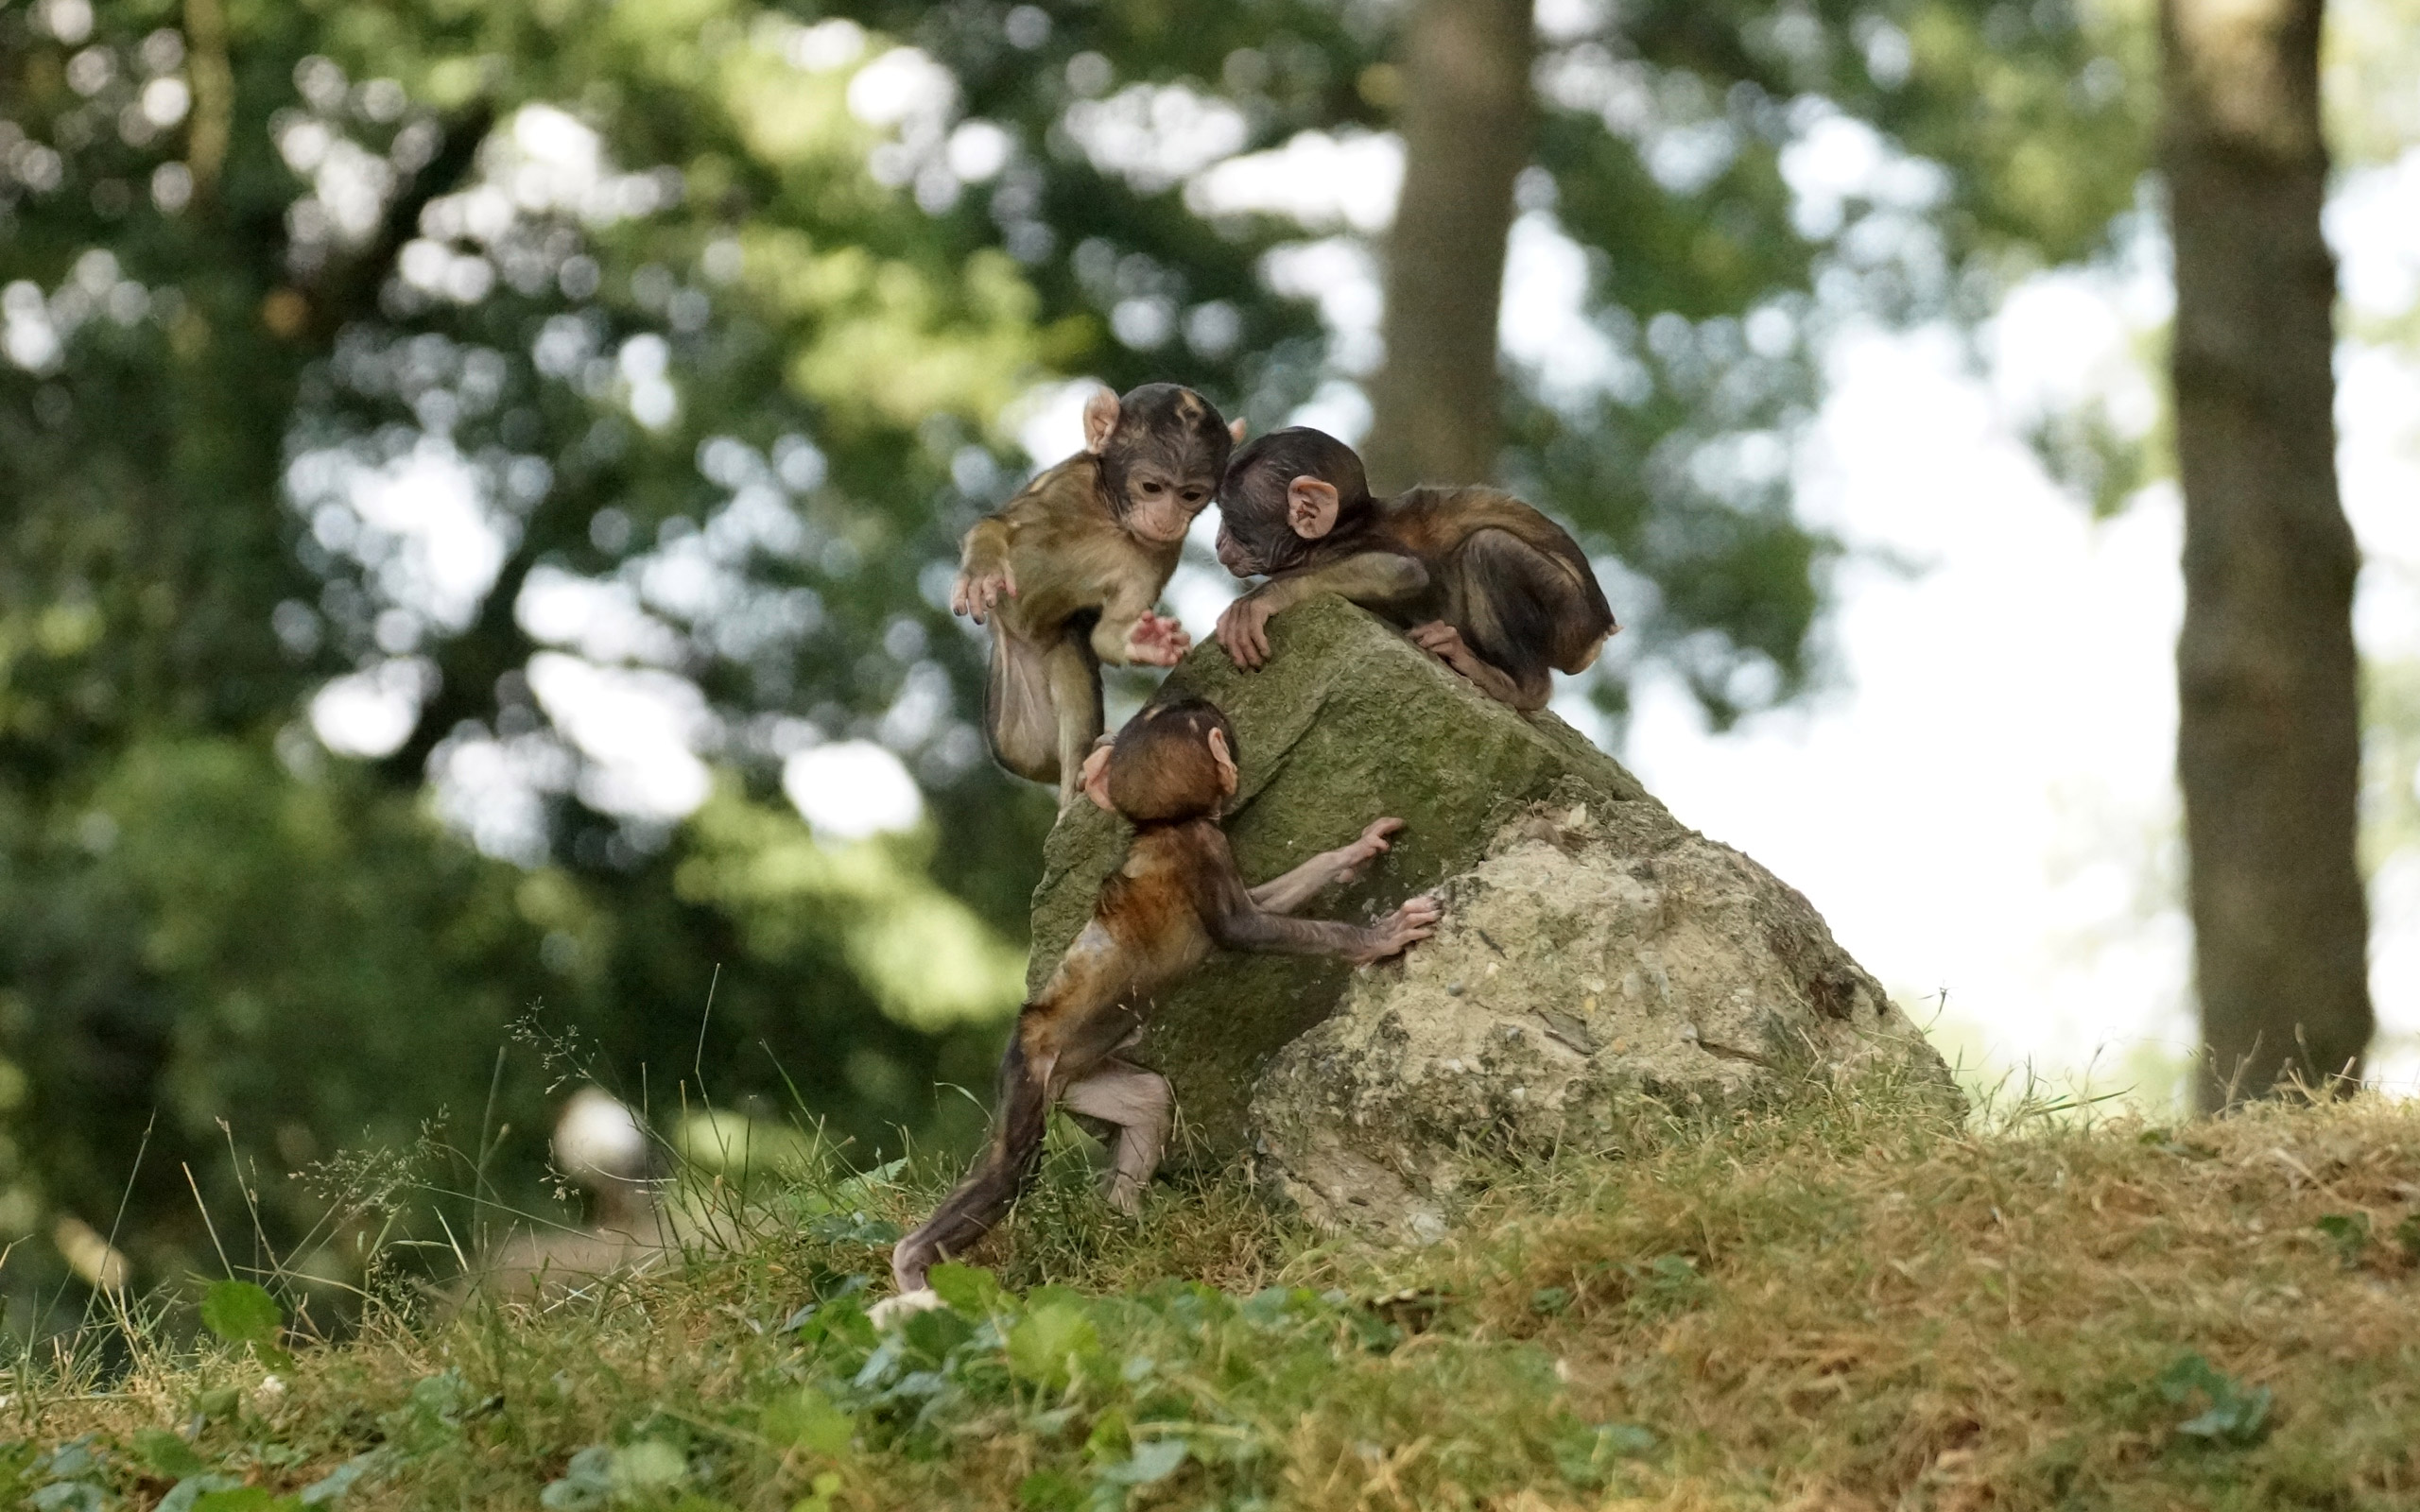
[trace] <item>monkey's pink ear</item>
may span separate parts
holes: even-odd
[[[1208,731],[1207,740],[1214,763],[1219,771],[1223,793],[1232,796],[1237,788],[1237,769],[1229,749],[1224,730],[1214,728]]]
[[[1086,450],[1097,455],[1103,451],[1117,423],[1120,414],[1118,395],[1105,386],[1093,392],[1086,402],[1083,416]]]
[[[1107,793],[1106,770],[1113,745],[1111,738],[1104,735],[1088,755],[1080,770],[1079,786],[1096,805],[1107,812],[1115,812]]]
[[[1247,421],[1239,417],[1229,425],[1229,431],[1233,443],[1239,444],[1245,440],[1247,430]]]
[[[1333,485],[1310,474],[1295,477],[1288,487],[1288,524],[1300,539],[1320,540],[1330,533],[1336,524],[1340,500],[1340,490]]]

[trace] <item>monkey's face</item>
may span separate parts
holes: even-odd
[[[1217,540],[1216,550],[1219,562],[1237,577],[1249,577],[1265,574],[1269,569],[1261,554],[1245,544],[1236,529],[1233,510],[1222,507],[1222,519]]]
[[[1128,531],[1141,539],[1164,544],[1184,540],[1195,518],[1207,505],[1216,487],[1217,475],[1215,469],[1176,467],[1156,459],[1134,461],[1124,470],[1125,521]]]
[[[1120,399],[1102,390],[1087,404],[1087,446],[1099,456],[1103,489],[1122,528],[1138,540],[1163,545],[1182,541],[1216,491],[1236,438],[1211,404],[1196,392],[1174,384],[1145,385]]]
[[[1223,520],[1218,549],[1220,562],[1238,577],[1288,572],[1323,552],[1333,554],[1366,526],[1374,507],[1360,459],[1349,445],[1309,427],[1288,427],[1245,444],[1232,457],[1217,491]]]
[[[1289,478],[1267,466],[1229,472],[1220,494],[1221,525],[1217,545],[1218,559],[1234,575],[1240,577],[1282,573],[1303,563],[1314,543],[1332,532],[1337,517],[1336,490],[1322,479],[1307,475]]]

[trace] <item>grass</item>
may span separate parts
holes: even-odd
[[[982,1263],[935,1273],[950,1304],[884,1334],[868,1323],[890,1236],[933,1194],[920,1182],[802,1183],[745,1208],[734,1247],[546,1306],[479,1306],[444,1320],[385,1310],[343,1346],[172,1349],[136,1327],[130,1365],[102,1388],[73,1362],[18,1373],[0,1427],[0,1483],[37,1508],[168,1505],[175,1512],[322,1506],[760,1509],[1237,1507],[1386,1508],[2414,1508],[2420,1491],[2420,1107],[2370,1099],[2161,1128],[2126,1118],[1981,1116],[1955,1129],[1920,1104],[1869,1090],[1722,1126],[1654,1125],[1616,1154],[1567,1154],[1503,1171],[1435,1246],[1379,1251],[1298,1230],[1262,1210],[1239,1172],[1158,1191],[1144,1227],[1119,1221],[1087,1193],[1080,1151],[1065,1146]]]

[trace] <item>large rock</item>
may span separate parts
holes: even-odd
[[[1420,890],[1443,890],[1445,925],[1401,961],[1356,972],[1335,961],[1222,954],[1164,997],[1133,1057],[1170,1077],[1194,1150],[1218,1160],[1256,1146],[1274,1183],[1321,1217],[1348,1220],[1371,1211],[1419,1230],[1431,1203],[1460,1181],[1459,1148],[1584,1138],[1635,1095],[1697,1106],[1785,1091],[1810,1068],[1884,1055],[1947,1084],[1941,1063],[1871,977],[1841,952],[1806,901],[1747,858],[1680,825],[1627,771],[1550,713],[1526,717],[1485,698],[1375,619],[1340,600],[1319,599],[1273,619],[1271,664],[1244,674],[1215,644],[1198,648],[1169,677],[1167,693],[1204,696],[1223,707],[1238,732],[1240,785],[1226,826],[1246,878],[1256,884],[1351,837],[1382,814],[1408,821],[1392,853],[1357,884],[1322,896],[1305,913],[1366,920]],[[1123,858],[1127,827],[1085,804],[1066,815],[1049,836],[1033,914],[1032,984],[1038,987],[1089,915],[1098,885]]]

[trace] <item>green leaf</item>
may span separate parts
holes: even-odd
[[[1627,1421],[1590,1426],[1565,1414],[1557,1427],[1551,1443],[1556,1464],[1564,1480],[1575,1486],[1595,1487],[1606,1484],[1616,1461],[1651,1454],[1660,1440],[1651,1429]]]
[[[1029,1512],[1075,1512],[1086,1503],[1084,1485],[1078,1478],[1063,1470],[1046,1469],[1030,1473],[1019,1483],[1016,1493],[1018,1503]]]
[[[926,1282],[948,1308],[978,1321],[1003,1309],[1005,1295],[993,1273],[986,1269],[951,1263],[942,1263],[930,1267]]]
[[[158,1427],[136,1431],[132,1440],[133,1452],[145,1466],[160,1476],[174,1481],[199,1474],[208,1469],[208,1465],[181,1435]]]
[[[239,1486],[233,1488],[210,1491],[196,1498],[190,1504],[191,1512],[299,1512],[302,1504],[294,1497],[278,1495],[264,1487]]]
[[[1059,1390],[1100,1361],[1102,1354],[1098,1328],[1080,1307],[1073,1304],[1055,1301],[1030,1311],[1011,1329],[1007,1341],[1007,1357],[1013,1375]]]
[[[615,1497],[640,1499],[676,1486],[688,1477],[688,1464],[686,1456],[675,1446],[650,1438],[614,1450],[609,1474]]]
[[[2249,1389],[2217,1369],[2196,1352],[2180,1355],[2153,1383],[2166,1400],[2183,1405],[2199,1395],[2209,1400],[2206,1409],[2177,1426],[2178,1434],[2230,1447],[2249,1447],[2266,1436],[2274,1394],[2266,1386]]]
[[[210,1389],[199,1394],[193,1400],[192,1411],[209,1422],[224,1420],[234,1415],[240,1400],[240,1393],[233,1385]]]
[[[831,1512],[831,1499],[842,1486],[842,1478],[838,1472],[826,1471],[814,1477],[810,1485],[810,1494],[793,1503],[788,1512]]]
[[[340,1500],[366,1476],[378,1468],[386,1454],[384,1449],[372,1449],[349,1459],[301,1491],[299,1500],[306,1506],[316,1506]]]
[[[275,1348],[284,1314],[269,1294],[257,1284],[227,1279],[213,1284],[206,1293],[201,1307],[201,1319],[210,1332],[224,1342],[262,1349]]]
[[[602,1505],[613,1492],[612,1471],[614,1451],[609,1445],[585,1447],[573,1455],[562,1476],[545,1486],[540,1496],[540,1505],[549,1512],[580,1512]]]
[[[1130,1420],[1123,1409],[1113,1407],[1101,1413],[1096,1419],[1086,1438],[1085,1451],[1096,1463],[1109,1463],[1128,1458],[1133,1450]]]
[[[822,1392],[809,1385],[769,1405],[763,1414],[762,1430],[767,1438],[777,1444],[795,1447],[829,1457],[837,1457],[848,1452],[856,1427],[852,1417],[833,1404]]]
[[[1149,1486],[1166,1478],[1184,1464],[1189,1452],[1186,1441],[1176,1437],[1162,1437],[1144,1441],[1136,1445],[1128,1460],[1103,1468],[1099,1473],[1100,1480],[1109,1484],[1130,1486]]]
[[[2348,1268],[2358,1266],[2371,1240],[2371,1222],[2366,1213],[2323,1215],[2313,1224],[2337,1248],[2341,1262]]]
[[[2273,1398],[2273,1389],[2263,1386],[2215,1401],[2207,1410],[2179,1425],[2178,1433],[2243,1448],[2258,1442],[2266,1434],[2267,1422]]]

